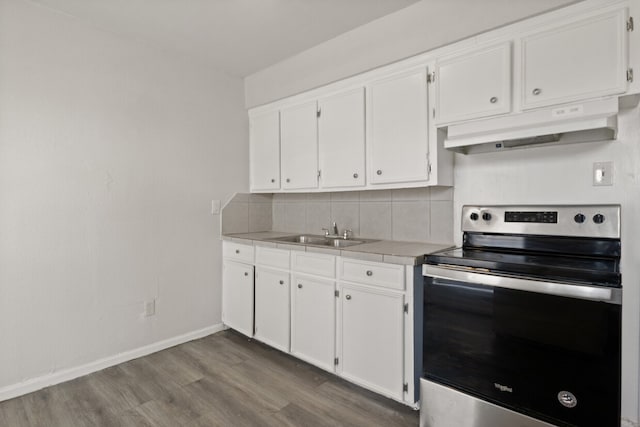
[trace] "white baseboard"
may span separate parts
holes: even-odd
[[[224,324],[217,324],[208,327],[141,347],[122,353],[104,358],[79,366],[48,374],[19,383],[0,388],[0,402],[39,390],[46,387],[68,381],[115,365],[153,353],[190,341],[210,335],[225,329]]]

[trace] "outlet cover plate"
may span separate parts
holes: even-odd
[[[156,312],[155,299],[151,299],[153,300],[146,301],[144,305],[145,313],[144,312],[145,317],[155,316]]]

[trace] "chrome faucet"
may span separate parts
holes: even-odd
[[[333,221],[331,226],[331,230],[326,228],[322,228],[325,237],[330,238],[338,239],[339,238],[347,240],[348,239],[352,236],[352,230],[350,229],[345,229],[342,234],[340,234],[337,225],[335,221]]]
[[[337,225],[335,221],[332,224],[331,229],[323,228],[322,229],[325,233],[324,232],[325,237],[329,237],[333,238],[340,237],[339,234]]]

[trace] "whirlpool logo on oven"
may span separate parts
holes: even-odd
[[[498,383],[494,383],[494,387],[499,390],[503,392],[507,392],[512,393],[513,391],[513,389],[512,388]]]

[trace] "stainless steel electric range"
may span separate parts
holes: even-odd
[[[620,206],[585,206],[464,206],[462,210],[463,247],[427,256],[424,267],[423,374],[421,380],[421,426],[427,427],[598,426],[620,426],[620,364],[622,290],[620,268]]]

